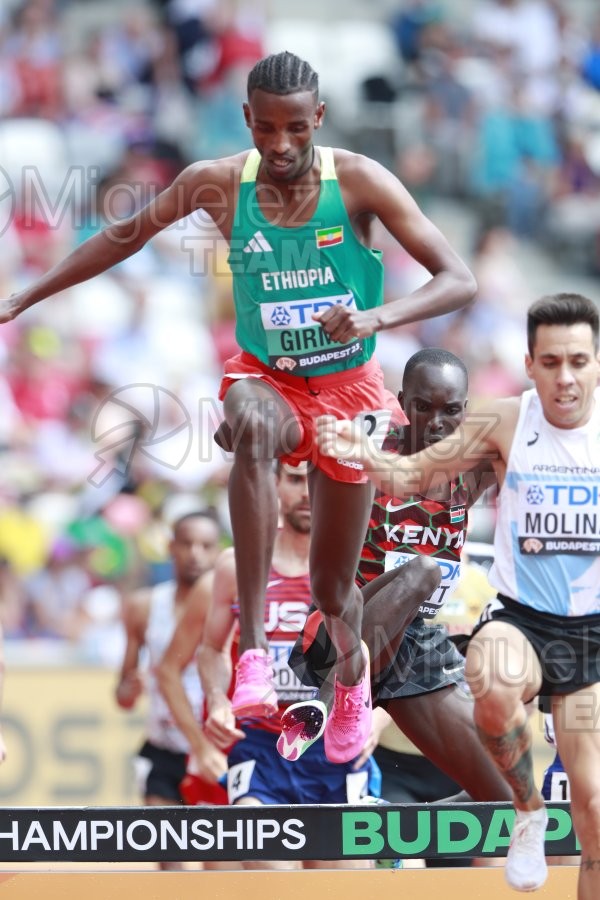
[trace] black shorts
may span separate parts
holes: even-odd
[[[430,760],[421,755],[394,751],[378,745],[374,751],[373,755],[381,770],[382,778],[381,796],[391,803],[428,803],[441,800],[459,792],[461,787],[433,764]]]
[[[138,756],[150,763],[142,791],[145,797],[154,796],[172,801],[176,803],[184,803],[179,786],[186,773],[187,755],[158,747],[147,740],[139,751]]]
[[[446,626],[442,624],[428,624],[423,618],[416,618],[408,625],[395,659],[377,678],[374,688],[378,701],[383,705],[389,700],[397,698],[407,698],[429,693],[457,684],[464,685],[464,659],[449,636]]]
[[[407,628],[394,661],[374,679],[372,685],[374,701],[384,706],[390,699],[410,697],[433,692],[448,686],[464,683],[464,659],[450,639],[445,625],[428,625],[421,617],[412,621]],[[319,611],[314,611],[309,614],[303,630],[293,648],[289,663],[303,684],[320,687],[336,661],[336,652],[331,642]]]
[[[570,694],[590,685],[600,682],[600,614],[581,616],[561,616],[537,611],[501,594],[487,605],[473,630],[473,636],[490,621],[504,621],[516,627],[526,638],[532,646],[539,660],[542,672],[542,686],[539,693],[541,697]]]

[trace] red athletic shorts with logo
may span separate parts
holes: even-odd
[[[354,461],[327,457],[319,452],[315,438],[315,418],[321,415],[333,415],[340,419],[352,419],[359,417],[365,421],[365,427],[377,443],[381,443],[391,425],[403,425],[409,423],[396,398],[384,385],[383,374],[378,362],[374,358],[361,366],[326,375],[303,377],[275,371],[247,352],[242,352],[226,361],[219,396],[222,401],[233,383],[243,378],[259,378],[274,389],[289,406],[301,432],[300,443],[295,450],[281,457],[282,462],[295,465],[302,461],[309,461],[334,480],[349,483],[365,483],[368,479],[361,464]]]

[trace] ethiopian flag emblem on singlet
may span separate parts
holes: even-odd
[[[317,248],[324,248],[343,243],[343,225],[320,229],[315,230]]]

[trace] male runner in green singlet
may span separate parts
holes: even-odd
[[[314,146],[314,132],[321,126],[326,106],[318,98],[318,77],[309,64],[287,51],[260,60],[250,72],[244,115],[256,149],[214,161],[193,163],[144,208],[93,236],[32,285],[0,303],[0,322],[8,321],[43,298],[97,275],[132,255],[161,230],[197,209],[205,209],[230,245],[240,356],[227,362],[221,392],[226,420],[217,440],[235,453],[229,492],[240,601],[240,658],[233,704],[236,714],[269,714],[277,709],[264,628],[264,598],[278,518],[272,460],[313,462],[310,481],[313,519],[310,567],[312,592],[337,652],[335,699],[325,733],[326,753],[331,762],[346,762],[358,755],[370,730],[371,708],[368,667],[360,639],[362,606],[354,578],[373,495],[360,463],[325,458],[313,439],[315,417],[326,412],[345,419],[361,418],[374,436],[385,434],[392,414],[404,421],[395,400],[384,390],[381,369],[372,357],[377,331],[449,312],[470,303],[477,289],[471,272],[393,174],[373,160],[351,152]],[[419,290],[383,305],[383,267],[379,252],[371,248],[371,225],[375,217],[432,276]]]

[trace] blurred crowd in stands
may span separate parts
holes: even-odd
[[[236,351],[226,249],[208,218],[198,215],[179,223],[114,270],[35,307],[0,332],[0,617],[7,637],[69,640],[85,661],[114,663],[122,649],[117,637],[120,591],[167,577],[169,522],[195,508],[214,507],[221,520],[225,544],[229,536],[226,491],[229,461],[210,441],[220,414],[216,398],[222,361]],[[473,0],[469,17],[459,17],[460,4],[405,0],[380,27],[394,47],[393,64],[373,68],[357,87],[358,115],[345,116],[343,104],[331,104],[330,135],[391,165],[424,207],[440,196],[469,210],[474,224],[468,256],[480,288],[473,308],[380,335],[378,352],[392,389],[398,389],[404,361],[420,346],[441,345],[463,357],[471,374],[471,396],[497,396],[523,389],[523,310],[533,298],[515,249],[530,241],[592,277],[600,274],[600,12],[558,0]],[[62,0],[18,0],[0,9],[0,294],[7,295],[40,274],[106,222],[127,214],[165,186],[190,161],[238,152],[249,144],[241,110],[247,71],[264,53],[296,46],[274,46],[273,9],[240,0],[168,0],[108,5],[102,16],[73,17],[77,3]],[[378,235],[386,260],[388,297],[399,297],[427,276],[386,234]],[[329,51],[340,84],[349,86],[333,34],[322,20],[313,29],[328,33]],[[320,59],[305,55],[319,72]]]

